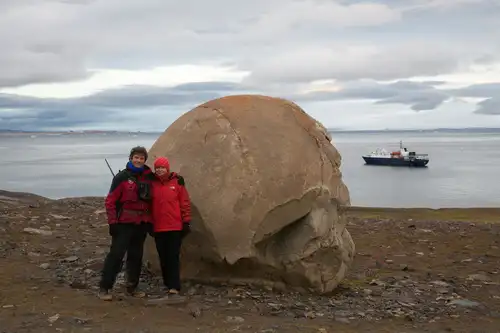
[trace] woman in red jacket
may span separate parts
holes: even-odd
[[[184,185],[184,179],[179,175],[170,171],[170,165],[168,159],[164,157],[159,157],[154,161],[155,174],[156,178],[152,185],[152,212],[155,243],[159,258],[162,272],[163,282],[168,291],[168,294],[178,294],[181,288],[180,281],[180,264],[179,259],[182,240],[190,231],[191,209],[189,195]]]

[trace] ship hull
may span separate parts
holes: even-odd
[[[370,165],[393,166],[416,167],[426,167],[429,161],[424,159],[412,159],[392,158],[374,157],[366,156],[362,156],[366,164]]]

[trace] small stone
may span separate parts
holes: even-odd
[[[39,267],[45,270],[46,268],[47,270],[50,266],[50,264],[48,263],[42,263]]]
[[[376,287],[374,288],[370,290],[372,290],[372,294],[370,295],[377,296],[381,296],[383,293],[383,289],[381,288]]]
[[[55,219],[62,220],[68,220],[71,218],[66,216],[54,214],[50,214],[48,215]]]
[[[239,316],[227,316],[226,318],[226,322],[231,323],[243,323],[245,321],[244,318],[243,318]]]
[[[445,288],[440,288],[436,290],[437,292],[441,294],[445,294],[449,293],[449,290]]]
[[[79,258],[76,256],[72,256],[68,257],[64,259],[63,258],[63,262],[76,262]]]
[[[26,233],[34,235],[50,236],[52,235],[52,231],[38,229],[32,228],[25,228],[22,230]]]
[[[55,315],[48,318],[49,323],[51,323],[51,324],[57,321],[60,317],[60,315],[58,314]]]
[[[305,318],[312,319],[316,318],[316,314],[314,312],[310,311],[309,312],[305,312],[304,315]]]
[[[74,289],[86,289],[87,287],[87,285],[83,282],[79,280],[74,280],[70,283],[70,287]]]
[[[452,305],[456,305],[464,307],[471,308],[480,306],[480,303],[466,299],[456,299],[451,301],[447,304]]]
[[[500,312],[498,312],[494,311],[490,313],[490,316],[494,318],[500,319]]]
[[[375,279],[371,281],[370,284],[370,285],[385,286],[385,283],[382,281]]]
[[[163,304],[168,305],[172,305],[184,303],[187,299],[183,296],[178,295],[180,296],[173,297],[171,298],[167,296],[165,297],[148,299],[146,302],[146,306],[150,306],[163,305]]]
[[[348,324],[350,323],[349,319],[341,317],[336,317],[335,320],[336,321],[341,323]]]
[[[482,274],[472,274],[467,277],[467,280],[476,281],[489,281],[490,279],[486,275]]]
[[[192,296],[196,294],[197,293],[197,289],[194,287],[190,287],[186,293],[187,295]]]
[[[438,286],[444,287],[448,287],[449,285],[449,284],[443,281],[432,281],[431,284]]]
[[[268,306],[273,309],[273,310],[278,311],[282,308],[282,305],[277,303],[268,303]]]
[[[76,324],[80,325],[84,325],[90,322],[90,319],[85,318],[81,318],[75,317],[73,319]]]
[[[197,318],[201,316],[202,315],[202,311],[201,310],[198,306],[192,305],[190,306],[189,307],[189,313],[195,318]]]

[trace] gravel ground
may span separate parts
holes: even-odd
[[[50,200],[30,195],[0,192],[0,256],[2,264],[0,275],[0,332],[163,332],[170,328],[175,332],[437,332],[500,332],[500,223],[471,222],[439,220],[428,220],[424,214],[420,217],[404,218],[404,214],[383,216],[379,210],[376,218],[350,212],[348,228],[356,244],[357,254],[350,274],[334,293],[322,296],[288,291],[258,288],[243,284],[221,285],[185,281],[184,303],[170,303],[161,298],[160,281],[145,268],[140,285],[149,295],[144,299],[131,299],[122,293],[123,274],[119,275],[115,302],[102,302],[95,296],[101,268],[109,243],[102,198],[82,198]]]

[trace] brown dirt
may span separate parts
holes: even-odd
[[[349,212],[349,229],[356,244],[355,262],[347,278],[333,295],[321,296],[257,289],[247,286],[211,286],[186,283],[188,302],[184,304],[148,306],[146,301],[124,298],[110,302],[99,301],[95,295],[95,286],[102,259],[109,245],[102,198],[78,198],[53,201],[27,194],[0,192],[0,332],[166,332],[422,332],[500,332],[500,223],[500,209],[452,209],[448,210],[351,208]],[[156,279],[145,275],[143,283],[154,297]],[[28,227],[52,231],[51,235],[30,234],[22,230]],[[451,305],[456,299],[477,302],[469,307]]]

